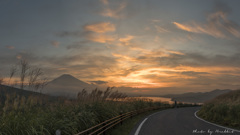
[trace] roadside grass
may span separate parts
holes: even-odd
[[[240,105],[236,105],[230,106],[226,104],[212,104],[208,103],[210,104],[205,104],[197,114],[200,117],[204,119],[213,123],[214,123],[231,128],[238,129],[240,129]]]
[[[224,126],[231,128],[240,129],[240,90],[238,90],[225,94],[221,95],[210,101],[205,103],[197,114],[200,117],[208,121]]]

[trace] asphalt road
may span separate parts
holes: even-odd
[[[164,110],[153,114],[145,118],[135,126],[135,128],[131,131],[130,135],[240,135],[240,132],[230,130],[210,124],[199,119],[195,116],[195,112],[201,108],[198,107],[193,107],[189,108],[179,108]]]

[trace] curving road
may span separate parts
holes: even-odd
[[[164,110],[153,114],[145,118],[135,126],[135,128],[131,131],[130,135],[240,135],[240,132],[236,130],[235,131],[221,127],[211,124],[199,119],[195,116],[195,112],[201,108],[198,107],[193,107],[189,108],[179,108]]]

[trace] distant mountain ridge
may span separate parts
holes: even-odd
[[[31,96],[43,96],[51,98],[55,98],[44,94],[40,94],[42,93],[32,91],[24,90],[17,88],[4,85],[0,85],[0,103],[2,103],[6,100],[6,96],[9,94],[10,95],[15,93],[16,95],[28,97]]]
[[[87,83],[80,80],[76,78],[71,75],[67,74],[64,74],[59,77],[49,82],[47,86],[43,89],[43,93],[55,96],[63,96],[72,98],[76,98],[78,91],[79,93],[82,89],[91,90],[97,87],[96,85],[90,84]]]
[[[181,94],[170,94],[162,96],[163,97],[172,98],[172,100],[175,100],[181,102],[198,103],[203,103],[212,99],[222,94],[229,93],[227,92],[233,91],[228,89],[222,90],[217,89],[209,92],[198,92],[196,93],[192,92]]]
[[[1,96],[3,94],[7,95],[6,94],[14,93],[24,95],[28,95],[26,96],[31,95],[43,95],[41,93],[32,91],[24,90],[17,88],[4,85],[0,85],[0,92]]]

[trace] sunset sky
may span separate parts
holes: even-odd
[[[26,59],[33,65],[41,67],[50,80],[55,78],[63,74],[70,74],[85,82],[118,87],[128,87],[124,90],[131,93],[148,94],[175,93],[207,91],[215,89],[236,89],[240,88],[240,1],[236,0],[143,0],[40,0],[36,1],[32,0],[0,0],[0,75],[8,77],[10,67],[22,59]]]

